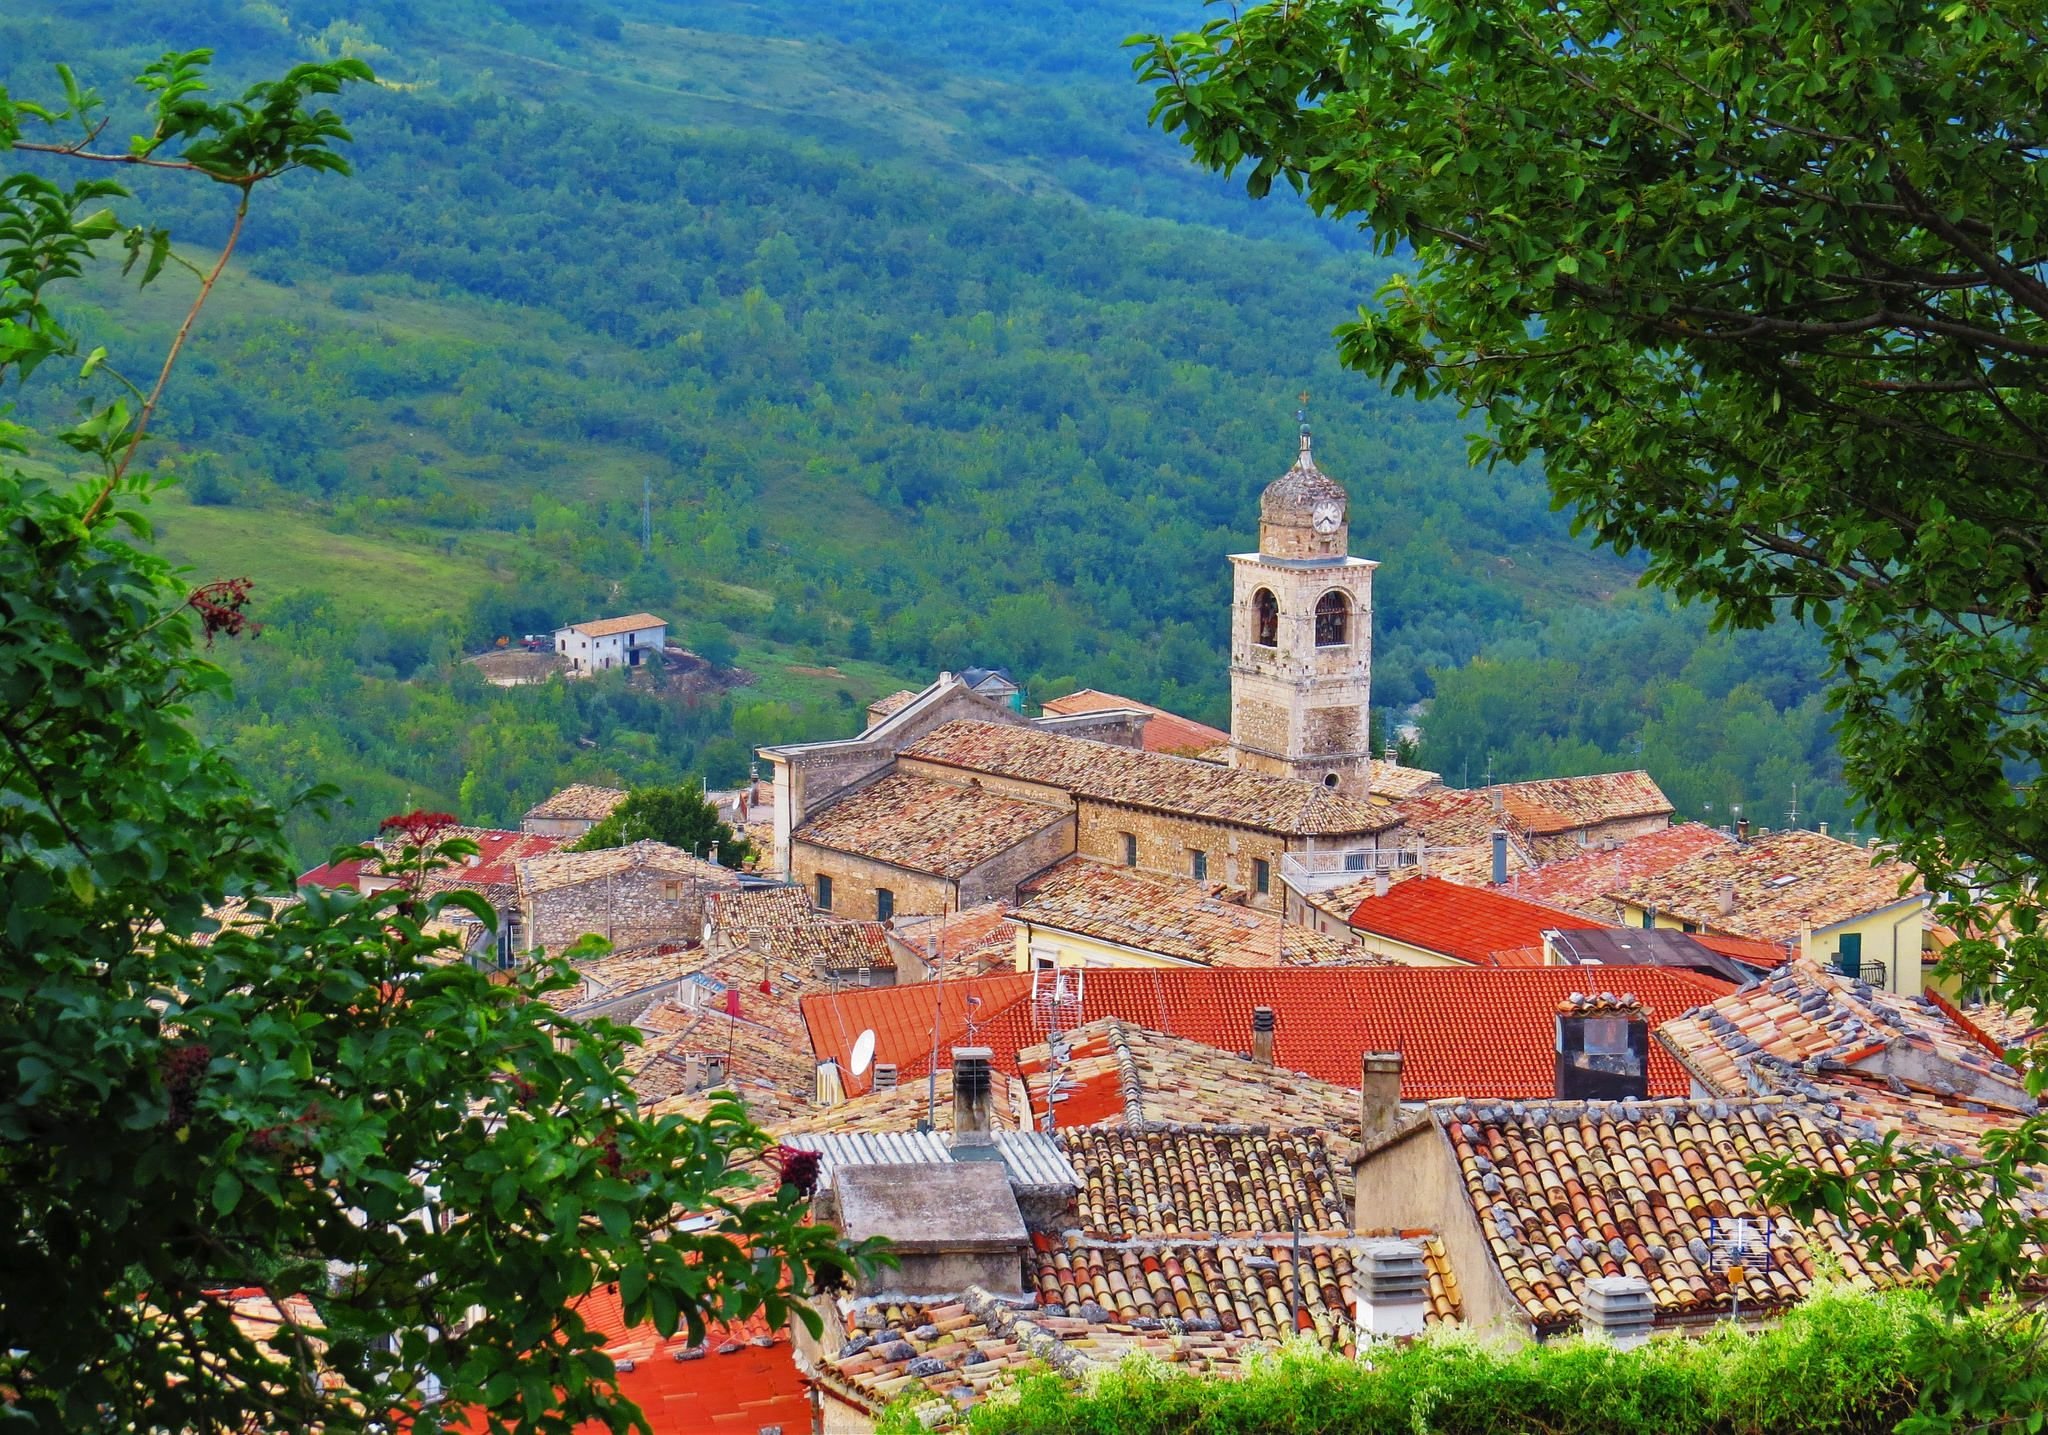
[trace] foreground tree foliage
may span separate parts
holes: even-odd
[[[1845,773],[1861,808],[1945,899],[1944,917],[1965,936],[1945,965],[2020,1009],[2048,1011],[2048,943],[2041,930],[2040,867],[2048,852],[2048,790],[2032,780],[2048,759],[2048,444],[2048,220],[2047,13],[2036,3],[1645,5],[1287,0],[1178,36],[1137,41],[1157,124],[1182,136],[1202,165],[1246,174],[1254,194],[1284,180],[1324,214],[1356,221],[1387,254],[1413,250],[1412,270],[1338,333],[1343,360],[1416,397],[1451,395],[1487,421],[1474,458],[1510,463],[1541,456],[1557,501],[1603,544],[1648,555],[1650,582],[1710,605],[1720,625],[1758,629],[1788,611],[1824,636]],[[1823,1180],[1787,1192],[1808,1203],[1869,1205],[1906,1247],[1947,1236],[1964,1252],[1947,1292],[1965,1302],[2036,1276],[2042,1226],[2000,1196],[2043,1148],[2036,1120],[1993,1149],[1990,1176],[1872,1149],[1893,1189]],[[1908,1190],[1948,1203],[1948,1219],[1902,1197]],[[2035,1050],[2033,1083],[2048,1084],[2048,1054]]]
[[[123,243],[144,284],[182,262],[163,233],[121,226],[110,208],[124,193],[103,177],[72,184],[21,172],[0,177],[0,384],[71,366],[122,391],[59,436],[82,470],[60,482],[0,469],[0,1389],[7,1417],[37,1430],[436,1429],[465,1407],[492,1430],[645,1429],[573,1303],[599,1284],[617,1283],[628,1317],[672,1330],[759,1311],[784,1322],[794,1296],[866,1259],[807,1221],[798,1190],[765,1177],[765,1138],[732,1103],[694,1120],[641,1117],[618,1065],[626,1031],[566,1020],[538,997],[572,979],[558,959],[496,985],[457,961],[430,928],[445,902],[490,911],[464,894],[423,900],[418,877],[474,849],[412,830],[404,858],[416,880],[370,898],[316,891],[281,906],[255,900],[224,926],[207,913],[225,900],[292,890],[278,814],[189,729],[189,704],[225,682],[200,647],[252,635],[246,583],[227,579],[192,590],[146,547],[151,478],[131,466],[176,363],[176,344],[148,386],[115,374],[57,319],[52,294],[109,240]],[[50,152],[57,164],[170,168],[226,187],[241,219],[259,187],[292,170],[343,172],[344,127],[319,101],[370,75],[359,61],[303,66],[224,104],[209,97],[202,52],[165,57],[139,80],[152,99],[146,134],[107,147],[100,103],[63,74],[64,103],[40,108],[0,93],[0,146]],[[286,1323],[260,1348],[237,1331],[215,1290],[314,1297],[322,1327]],[[181,342],[233,251],[233,237],[199,279]],[[0,439],[19,452],[33,436],[0,424]]]
[[[675,786],[634,789],[618,807],[572,844],[572,850],[594,850],[618,847],[649,839],[714,860],[728,868],[737,869],[754,853],[751,843],[720,818],[717,807],[706,795],[701,783],[693,778]]]

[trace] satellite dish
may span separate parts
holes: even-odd
[[[855,1039],[851,1054],[851,1073],[856,1077],[863,1075],[868,1070],[874,1055],[876,1044],[876,1037],[873,1029],[866,1029]]]

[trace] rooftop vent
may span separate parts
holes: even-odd
[[[1413,1242],[1394,1238],[1363,1242],[1355,1258],[1359,1278],[1354,1320],[1360,1332],[1378,1339],[1420,1336],[1426,1324],[1428,1279],[1422,1247]]]
[[[1603,1336],[1618,1347],[1626,1349],[1640,1344],[1648,1338],[1655,1321],[1655,1307],[1648,1284],[1643,1278],[1631,1276],[1602,1276],[1588,1281],[1581,1296],[1587,1333]]]

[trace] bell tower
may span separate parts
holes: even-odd
[[[1376,564],[1348,553],[1348,494],[1320,470],[1312,457],[1310,431],[1303,413],[1296,461],[1261,497],[1258,552],[1229,555],[1233,570],[1231,750],[1234,766],[1317,782],[1360,798],[1368,794],[1371,755],[1368,722],[1371,664],[1371,582]]]

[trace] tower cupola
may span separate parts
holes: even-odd
[[[1307,422],[1301,425],[1298,456],[1293,466],[1264,490],[1260,503],[1259,553],[1263,556],[1293,561],[1328,559],[1341,560],[1348,555],[1348,495],[1343,486],[1323,473],[1314,461]]]

